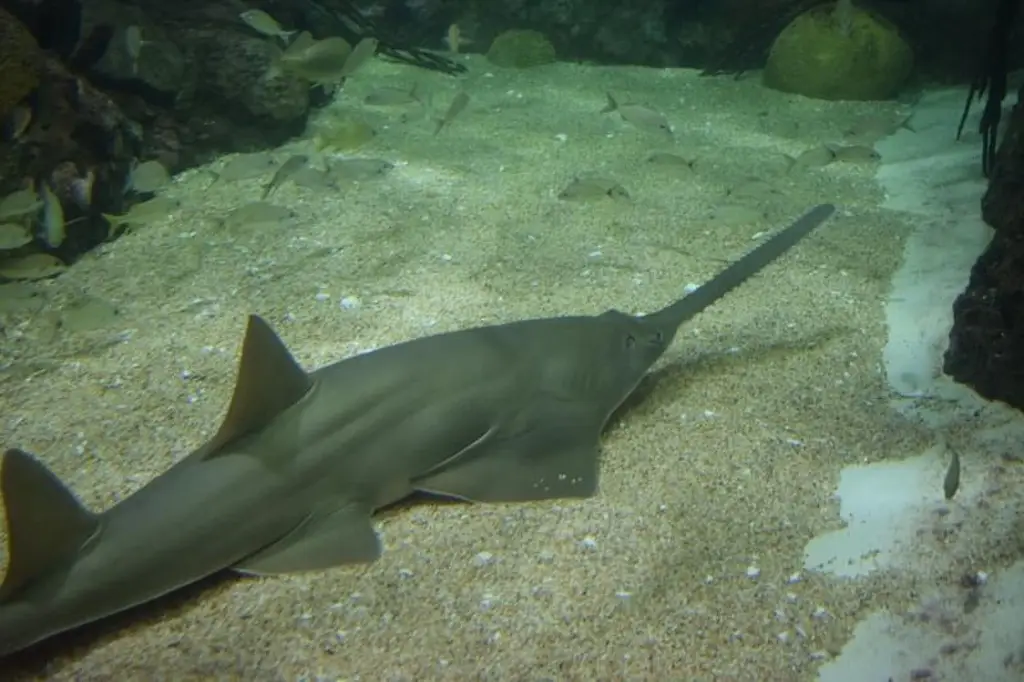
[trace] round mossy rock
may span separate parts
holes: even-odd
[[[554,46],[542,33],[532,30],[507,30],[496,36],[487,52],[486,56],[489,61],[497,66],[509,68],[525,68],[556,62],[556,54]]]
[[[849,26],[842,27],[835,14],[835,4],[830,3],[811,9],[795,18],[779,35],[772,46],[763,74],[764,84],[771,88],[825,100],[881,100],[893,97],[909,76],[913,66],[913,53],[894,25],[883,18],[855,7],[849,15]]]

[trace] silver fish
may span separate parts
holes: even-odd
[[[30,230],[23,225],[16,223],[0,223],[0,251],[16,249],[32,241],[33,238]]]
[[[60,200],[47,183],[42,183],[41,194],[43,202],[42,235],[46,244],[52,248],[57,248],[64,242],[66,235],[65,219]]]
[[[272,155],[267,152],[253,152],[255,153],[240,154],[235,156],[224,163],[220,171],[208,171],[215,176],[208,189],[219,181],[231,182],[261,177],[275,168],[277,164]]]
[[[289,158],[280,166],[271,179],[264,188],[261,199],[265,199],[276,189],[285,182],[300,169],[306,166],[309,160],[307,155],[294,155]]]
[[[30,188],[18,190],[0,199],[0,219],[6,219],[20,217],[37,211],[42,205],[42,203],[34,189]]]
[[[376,53],[378,42],[375,38],[367,37],[359,41],[355,47],[348,56],[342,67],[340,77],[344,78],[350,76],[372,58]]]
[[[441,118],[437,120],[434,134],[437,135],[440,131],[451,123],[465,108],[468,104],[470,97],[465,91],[460,91],[451,102],[445,114]]]
[[[626,189],[620,184],[614,180],[596,175],[584,175],[574,178],[558,195],[559,199],[569,201],[591,201],[596,199],[607,198],[627,201],[630,197]]]
[[[270,37],[277,37],[287,42],[288,38],[297,31],[292,31],[284,30],[274,18],[264,11],[257,9],[252,9],[241,13],[239,16],[243,22],[261,34]]]
[[[285,72],[299,76],[315,84],[332,84],[344,77],[347,61],[352,52],[350,45],[341,37],[331,37],[314,43],[303,49],[286,50],[279,58],[279,68]]]
[[[618,112],[623,119],[638,129],[667,136],[671,138],[673,134],[672,128],[665,116],[660,113],[646,106],[635,104],[619,104],[610,93],[606,93],[607,103],[600,113]]]
[[[146,201],[134,204],[126,213],[119,215],[105,213],[101,214],[109,223],[110,231],[107,238],[114,236],[117,232],[117,228],[123,225],[139,225],[160,220],[181,206],[181,201],[162,196],[157,196]]]
[[[861,163],[872,163],[881,161],[881,154],[877,152],[873,146],[865,144],[842,145],[838,144],[828,144],[827,147],[833,153],[834,157],[837,162]]]
[[[255,201],[243,205],[229,212],[223,221],[223,225],[230,229],[281,222],[294,217],[294,212],[287,208],[264,201]]]
[[[170,181],[170,176],[163,164],[156,160],[149,160],[135,165],[130,172],[126,189],[140,193],[147,193],[156,192],[166,187]]]

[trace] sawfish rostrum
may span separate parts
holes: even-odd
[[[236,387],[222,424],[210,440],[130,496],[100,514],[85,509],[70,490],[38,460],[22,450],[8,449],[0,462],[0,488],[6,512],[8,547],[6,574],[0,588],[0,656],[17,651],[49,637],[135,606],[227,568],[256,575],[315,570],[377,559],[382,548],[370,522],[374,511],[420,490],[481,502],[591,496],[597,491],[599,436],[609,417],[671,343],[679,326],[772,262],[832,214],[832,205],[818,206],[689,295],[650,315],[632,316],[613,310],[600,315],[528,320],[425,337],[351,357],[307,374],[264,320],[251,315],[243,343]]]

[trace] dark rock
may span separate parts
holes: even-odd
[[[76,10],[65,17],[76,29],[56,42],[45,18],[54,6],[49,0],[15,1],[19,15],[0,15],[6,49],[14,46],[13,38],[22,37],[17,50],[0,49],[0,60],[5,72],[0,92],[0,119],[17,108],[32,110],[31,123],[19,137],[0,140],[0,197],[20,188],[48,183],[61,200],[68,227],[66,240],[55,250],[38,241],[30,249],[49,251],[68,263],[108,238],[108,227],[101,213],[122,213],[128,206],[124,191],[132,163],[157,158],[174,174],[228,152],[272,148],[303,132],[312,97],[318,105],[326,101],[322,93],[301,80],[281,74],[273,67],[281,46],[248,30],[232,9],[190,2],[156,4],[115,0],[64,0]],[[129,52],[125,38],[128,27],[139,27],[143,42],[137,57]],[[50,50],[40,50],[36,42],[55,46]]]
[[[217,30],[201,30],[187,33],[185,37],[195,55],[199,77],[195,87],[197,96],[212,99],[226,108],[242,109],[251,119],[278,122],[293,121],[304,117],[308,109],[310,83],[285,74],[273,67],[280,48],[264,38]]]
[[[33,111],[32,122],[21,137],[1,143],[0,152],[3,162],[0,168],[0,196],[30,184],[37,187],[44,182],[49,184],[61,201],[68,226],[66,241],[54,252],[59,258],[70,260],[106,239],[108,228],[98,212],[120,212],[122,205],[123,187],[132,162],[140,148],[142,129],[138,124],[128,119],[110,97],[94,87],[85,79],[70,71],[55,54],[45,53],[39,57],[40,85],[28,99]]]
[[[968,286],[954,304],[954,323],[950,335],[950,345],[945,355],[944,370],[957,381],[969,385],[986,398],[1000,400],[1024,411],[1024,89],[1022,89],[1005,132],[982,204],[982,216],[996,231],[994,238],[973,267]]]

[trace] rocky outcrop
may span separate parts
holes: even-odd
[[[63,35],[53,35],[52,3],[11,0],[8,11],[0,8],[0,61],[4,74],[0,88],[0,120],[5,126],[0,144],[0,198],[22,188],[50,186],[62,204],[68,237],[56,246],[48,246],[41,237],[18,252],[48,252],[67,264],[109,237],[109,227],[100,214],[120,214],[125,208],[125,186],[133,162],[157,158],[173,173],[233,151],[272,147],[303,131],[312,100],[309,84],[294,78],[267,76],[280,48],[242,25],[233,10],[212,8],[199,12],[166,6],[149,13],[146,5],[116,0],[64,3]],[[133,54],[126,37],[129,30],[141,34],[142,46]]]
[[[339,35],[354,43],[362,34],[379,37],[378,51],[399,62],[454,73],[465,69],[461,64],[390,39],[352,0],[303,0],[299,2],[260,0],[239,4],[184,0],[169,3],[158,0],[0,0],[0,200],[18,190],[49,187],[60,200],[68,237],[60,242],[43,239],[39,213],[30,211],[18,218],[36,237],[29,244],[4,245],[0,259],[47,253],[67,264],[109,236],[109,227],[101,215],[124,212],[126,180],[134,163],[156,158],[173,174],[226,153],[276,147],[303,132],[310,109],[330,101],[325,90],[275,68],[284,45],[249,28],[239,17],[240,10],[262,8],[279,17],[291,30],[309,29],[316,38]]]
[[[6,96],[5,120],[9,121],[17,108],[25,111],[30,120],[23,130],[12,132],[8,123],[5,139],[0,144],[0,196],[22,188],[49,185],[63,205],[65,220],[74,223],[76,229],[68,231],[68,239],[55,250],[59,256],[83,252],[105,238],[108,229],[99,217],[90,214],[91,203],[119,210],[124,182],[134,153],[138,150],[141,128],[127,118],[109,97],[69,69],[55,53],[41,49],[33,40],[22,38],[17,44],[17,62],[20,69],[31,70],[32,78],[17,81],[35,83],[16,100]],[[27,29],[11,14],[0,11],[0,35],[28,34]],[[8,95],[10,88],[5,74],[3,88]],[[15,50],[14,43],[5,43],[4,50]],[[4,71],[14,79],[17,71]]]
[[[1003,401],[1024,411],[1024,89],[1022,89],[1005,131],[982,205],[983,218],[996,230],[995,237],[973,267],[968,286],[954,303],[954,324],[950,334],[950,344],[945,356],[944,371],[956,380],[972,387],[983,397]]]

